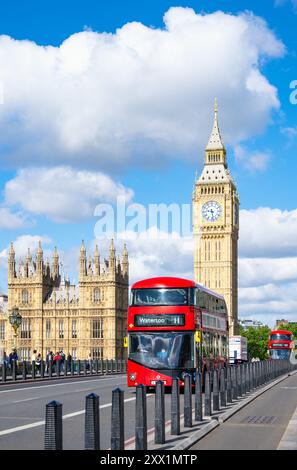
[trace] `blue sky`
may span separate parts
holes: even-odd
[[[27,244],[34,247],[40,237],[44,237],[44,249],[51,251],[54,245],[58,246],[68,270],[75,276],[77,249],[82,238],[92,245],[96,219],[93,215],[94,206],[101,202],[114,202],[115,195],[125,192],[131,201],[146,205],[150,203],[190,203],[196,170],[200,173],[203,163],[203,148],[207,141],[212,125],[214,96],[219,98],[219,120],[222,134],[227,146],[229,167],[237,183],[241,204],[240,286],[241,290],[242,316],[250,316],[272,322],[281,315],[292,318],[297,306],[297,297],[287,298],[297,287],[296,237],[297,223],[296,147],[297,143],[296,106],[290,102],[290,82],[297,79],[296,57],[297,47],[297,6],[295,0],[231,1],[180,1],[144,0],[140,2],[119,0],[51,1],[16,0],[9,2],[0,0],[0,36],[0,58],[0,81],[4,100],[0,107],[0,176],[1,198],[0,290],[6,290],[6,251],[10,240],[18,240],[19,254],[23,254]],[[165,244],[155,260],[151,255],[157,248],[148,242],[145,254],[140,242],[129,242],[132,261],[132,278],[161,273],[192,275],[191,247],[187,243]],[[71,179],[81,196],[74,194]],[[170,30],[170,40],[161,34]],[[222,41],[214,45],[221,34]]]

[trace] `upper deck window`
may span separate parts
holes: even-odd
[[[288,341],[289,339],[289,342],[292,338],[292,335],[288,334],[283,334],[277,333],[279,334],[271,334],[270,336],[270,340],[284,340]]]
[[[180,305],[189,305],[189,289],[185,288],[153,288],[149,289],[134,289],[132,292],[132,297],[131,306],[142,306],[173,305],[171,306]]]

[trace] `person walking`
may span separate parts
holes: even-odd
[[[60,368],[60,361],[61,357],[59,352],[57,351],[53,359],[54,368],[56,373],[57,373],[58,369],[59,366]]]
[[[37,356],[35,361],[36,369],[40,376],[41,363],[42,359],[41,356],[40,352]]]
[[[70,373],[71,371],[72,357],[70,353],[71,352],[68,352],[67,358],[67,362],[68,370]]]

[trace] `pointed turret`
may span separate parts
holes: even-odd
[[[116,261],[115,248],[114,244],[114,240],[112,238],[111,241],[109,252],[109,269],[111,270],[115,269]]]
[[[27,253],[26,257],[25,268],[25,274],[27,278],[29,275],[29,269],[31,264],[32,258],[30,250],[30,249],[29,247]]]
[[[8,277],[10,278],[14,278],[16,274],[15,271],[15,252],[13,244],[13,242],[11,242],[8,255]]]
[[[123,275],[128,275],[129,269],[128,251],[127,250],[126,244],[124,244],[124,247],[122,255],[122,269]]]
[[[82,243],[80,249],[80,277],[82,277],[86,275],[87,274],[86,269],[86,249],[84,244],[84,240],[82,240]]]
[[[26,262],[29,266],[32,260],[32,257],[31,252],[29,247],[27,253],[26,258]]]
[[[36,270],[37,274],[42,275],[43,271],[43,252],[42,247],[40,239],[38,243],[38,244],[36,260]]]
[[[97,243],[96,245],[94,255],[94,262],[95,270],[94,274],[97,276],[101,275],[100,274],[100,255]]]
[[[54,252],[52,258],[52,277],[53,279],[57,279],[59,276],[59,256],[58,251],[56,246],[54,249]]]
[[[214,114],[214,121],[212,131],[207,145],[205,149],[205,164],[214,164],[223,163],[226,167],[226,151],[221,135],[218,122],[218,108],[217,99],[215,99]]]

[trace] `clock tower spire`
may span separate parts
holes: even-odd
[[[230,334],[238,334],[238,264],[239,200],[236,187],[228,169],[225,147],[220,132],[218,120],[218,107],[217,100],[215,100],[214,119],[212,131],[205,150],[205,158],[204,165],[201,175],[196,181],[193,196],[193,230],[195,246],[194,261],[194,270],[195,280],[210,289],[223,295],[227,305]]]

